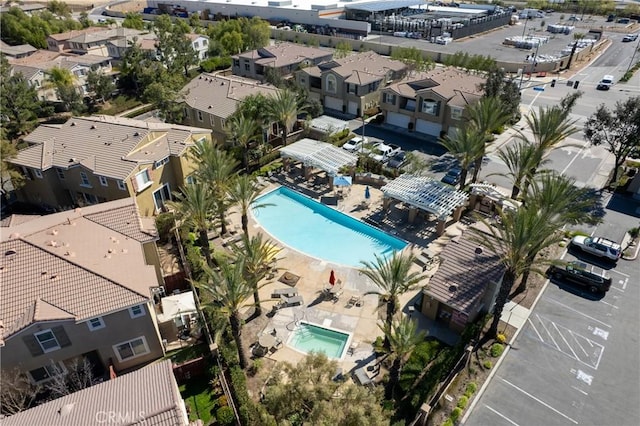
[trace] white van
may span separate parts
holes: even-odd
[[[597,86],[598,91],[599,90],[609,90],[614,83],[614,77],[611,75],[605,75],[600,81]]]

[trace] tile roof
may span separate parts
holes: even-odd
[[[11,162],[20,165],[45,170],[51,167],[59,167],[65,169],[72,166],[81,164],[95,174],[116,179],[124,180],[134,171],[139,163],[150,163],[163,159],[169,155],[180,156],[194,143],[194,136],[201,134],[209,134],[211,130],[163,123],[151,123],[139,120],[108,116],[93,116],[91,117],[73,117],[60,126],[40,126],[24,138],[32,145],[18,152]]]
[[[0,220],[0,227],[9,227],[18,225],[40,217],[40,215],[32,214],[13,214]]]
[[[332,61],[339,65],[332,69],[336,72],[345,77],[352,75],[356,71],[362,72],[381,77],[385,76],[390,71],[398,72],[406,69],[406,65],[402,62],[385,56],[380,55],[372,51],[353,54],[340,59],[336,59]]]
[[[426,90],[430,90],[447,100],[449,104],[459,106],[464,106],[476,101],[481,97],[483,93],[479,86],[486,80],[478,76],[472,75],[452,67],[438,67],[433,70],[426,72],[417,72],[409,73],[406,77],[399,81],[390,85],[386,90],[390,90],[402,96],[413,99],[420,93]]]
[[[102,29],[102,31],[88,32],[80,34],[68,39],[69,42],[82,43],[94,43],[119,38],[137,36],[144,33],[143,31],[127,28],[120,27],[115,29]]]
[[[16,56],[18,55],[37,51],[37,49],[29,44],[16,45],[12,46],[0,40],[0,51],[8,56]]]
[[[256,59],[256,63],[267,66],[280,67],[299,63],[307,59],[314,60],[333,55],[332,51],[288,42],[281,42],[263,48],[247,52],[234,56],[234,58],[243,58]]]
[[[11,68],[14,74],[21,73],[26,80],[29,80],[35,76],[43,70],[38,69],[40,68],[30,66],[20,65],[12,65]]]
[[[80,36],[86,34],[99,32],[103,32],[106,30],[101,27],[90,27],[80,30],[74,30],[62,33],[52,34],[47,36],[59,42],[72,39],[72,38]]]
[[[7,337],[36,321],[67,318],[79,321],[145,302],[150,298],[150,288],[160,286],[153,266],[147,265],[141,243],[156,240],[155,232],[142,227],[134,200],[129,198],[69,211],[46,215],[21,224],[0,230],[0,273],[2,277],[2,294],[0,298],[0,319],[4,325],[3,336]]]
[[[132,425],[159,426],[181,426],[189,424],[173,373],[171,361],[166,360],[161,362],[148,365],[140,369],[43,404],[8,417],[2,420],[3,426],[38,425],[74,426],[101,423],[101,415],[105,419],[104,423],[109,423],[106,416],[112,413],[119,415],[117,423],[122,426]]]
[[[499,255],[492,252],[485,247],[481,247],[481,253],[476,253],[480,246],[471,240],[471,231],[467,230],[460,236],[451,240],[445,247],[440,255],[441,263],[438,269],[431,279],[425,293],[455,309],[470,314],[469,310],[474,307],[478,300],[481,299],[487,286],[491,282],[498,282],[502,277],[504,270]]]
[[[51,61],[58,57],[62,56],[61,52],[52,51],[40,49],[28,56],[23,58],[8,58],[10,64],[15,65],[20,65],[35,66],[41,63]]]
[[[184,102],[192,108],[212,114],[219,117],[226,118],[232,115],[245,97],[260,93],[266,96],[274,96],[278,89],[268,84],[263,84],[255,80],[237,77],[229,77],[204,73],[190,81],[183,89],[182,94]]]
[[[205,38],[203,39],[209,40],[209,38],[207,35],[194,33],[189,33],[185,35],[192,41],[194,41],[200,38]]]

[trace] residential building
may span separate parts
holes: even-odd
[[[380,106],[386,124],[395,126],[438,138],[445,134],[451,134],[464,123],[464,111],[467,106],[476,102],[480,99],[483,93],[481,85],[485,80],[481,77],[451,67],[443,68],[439,67],[431,71],[411,73],[400,81],[392,84],[382,90]]]
[[[164,352],[157,324],[152,295],[162,284],[159,256],[155,245],[157,234],[153,220],[144,220],[140,217],[134,199],[129,198],[93,206],[39,217],[0,230],[0,270],[2,274],[0,305],[0,354],[3,372],[15,369],[25,373],[36,383],[47,381],[55,374],[66,369],[74,359],[83,357],[91,363],[95,375],[100,376],[112,368],[117,372],[126,371],[162,357]]]
[[[296,81],[302,87],[309,90],[310,98],[318,99],[324,107],[326,112],[335,111],[353,116],[361,116],[365,110],[377,106],[380,98],[380,91],[393,81],[399,79],[406,71],[406,65],[400,61],[394,60],[370,51],[354,54],[340,59],[336,59],[313,66],[308,67],[296,72]]]
[[[88,117],[74,117],[61,125],[41,125],[23,139],[28,145],[9,161],[21,169],[25,177],[25,185],[17,192],[18,200],[48,209],[64,209],[130,197],[134,197],[143,216],[151,216],[161,211],[173,192],[183,186],[195,167],[187,152],[199,141],[211,141],[211,131],[206,129],[108,116],[92,116]]]
[[[329,50],[306,46],[298,44],[286,42],[277,42],[276,44],[264,47],[259,49],[246,52],[233,56],[232,71],[234,75],[250,78],[258,80],[264,81],[268,73],[272,72],[278,76],[287,77],[291,75],[296,71],[305,67],[318,65],[323,62],[330,61],[333,56],[333,52]]]
[[[9,58],[15,58],[17,59],[29,56],[38,50],[38,49],[28,44],[25,44],[12,46],[0,40],[0,52]]]
[[[194,50],[197,54],[200,61],[205,59],[208,57],[209,43],[209,37],[205,35],[199,34],[191,33],[186,35],[191,42],[192,46]]]
[[[84,29],[78,30],[74,30],[62,33],[50,34],[47,38],[47,42],[48,50],[56,52],[61,52],[70,51],[71,48],[69,40],[86,34],[97,33],[106,31],[105,27],[89,27]]]
[[[157,40],[155,33],[143,34],[126,36],[109,40],[106,44],[108,56],[117,61],[121,60],[127,50],[135,43],[141,47],[141,49],[152,53],[152,56],[155,56],[157,49],[155,45]]]
[[[23,4],[16,2],[10,2],[12,1],[4,3],[6,4],[0,7],[0,13],[6,13],[10,11],[14,7],[19,9],[27,15],[31,16],[35,12],[41,12],[47,9],[47,5],[40,3]]]
[[[74,36],[66,40],[63,50],[79,54],[90,54],[104,56],[110,56],[108,50],[107,45],[111,40],[131,39],[134,37],[140,37],[144,32],[139,30],[119,27],[117,28],[102,29],[102,31],[92,32],[86,32]]]
[[[181,397],[177,383],[173,373],[171,361],[166,360],[145,367],[130,373],[118,376],[110,380],[62,397],[3,419],[2,423],[6,426],[41,425],[73,426],[99,424],[170,426],[189,426],[188,416],[184,402]]]
[[[466,230],[463,234],[452,239],[445,247],[440,256],[441,262],[438,269],[422,292],[421,312],[429,318],[446,325],[454,331],[460,332],[469,324],[476,320],[481,313],[491,311],[504,273],[504,269],[499,256],[487,248],[481,246],[472,239],[472,231]]]
[[[219,141],[226,141],[227,137],[226,120],[233,114],[244,99],[251,95],[261,94],[265,96],[274,96],[278,89],[273,86],[253,80],[232,76],[226,76],[204,73],[190,81],[182,90],[182,101],[185,124],[212,129],[213,138]],[[265,139],[272,129],[266,127],[265,131]],[[276,128],[272,133],[278,133]]]

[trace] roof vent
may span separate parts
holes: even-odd
[[[209,104],[208,109],[211,109],[212,107],[212,105],[210,105]]]
[[[58,413],[61,417],[65,417],[69,415],[73,409],[75,404],[76,403],[68,403],[70,404],[66,404],[59,409],[58,412]]]
[[[91,125],[90,129],[95,130],[93,129],[97,129],[96,125]]]
[[[478,246],[477,248],[476,246],[474,253],[477,255],[479,255],[483,253],[483,248],[482,246]]]
[[[74,163],[77,162],[77,159],[74,157],[70,158],[69,161],[70,163]]]
[[[448,288],[449,292],[453,293],[457,291],[458,289],[458,285],[456,284],[450,284]]]
[[[53,274],[50,276],[50,280],[56,280],[58,278],[57,274]]]
[[[16,253],[18,252],[14,249],[10,249],[5,252],[5,256],[10,256],[18,254]]]
[[[139,132],[136,131],[133,135],[135,137],[139,136]]]
[[[50,234],[55,236],[56,234],[57,236],[58,232],[56,229],[53,229],[50,233]]]
[[[75,257],[75,252],[70,251],[66,251],[64,254],[66,255],[64,256]]]
[[[71,122],[70,126],[72,127],[76,126],[76,123],[75,122]]]
[[[57,241],[51,240],[47,242],[47,245],[53,247],[57,247],[58,245]]]

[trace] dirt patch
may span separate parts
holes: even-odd
[[[247,376],[247,387],[249,395],[254,401],[259,402],[260,398],[260,394],[265,380],[262,373],[265,371],[270,371],[275,365],[275,361],[269,359],[264,357],[256,358],[251,353],[251,348],[257,341],[259,335],[268,324],[269,318],[265,315],[263,307],[263,313],[260,317],[253,318],[249,315],[253,314],[253,308],[248,314],[247,321],[242,330],[242,337],[243,345],[250,359],[250,365]]]

